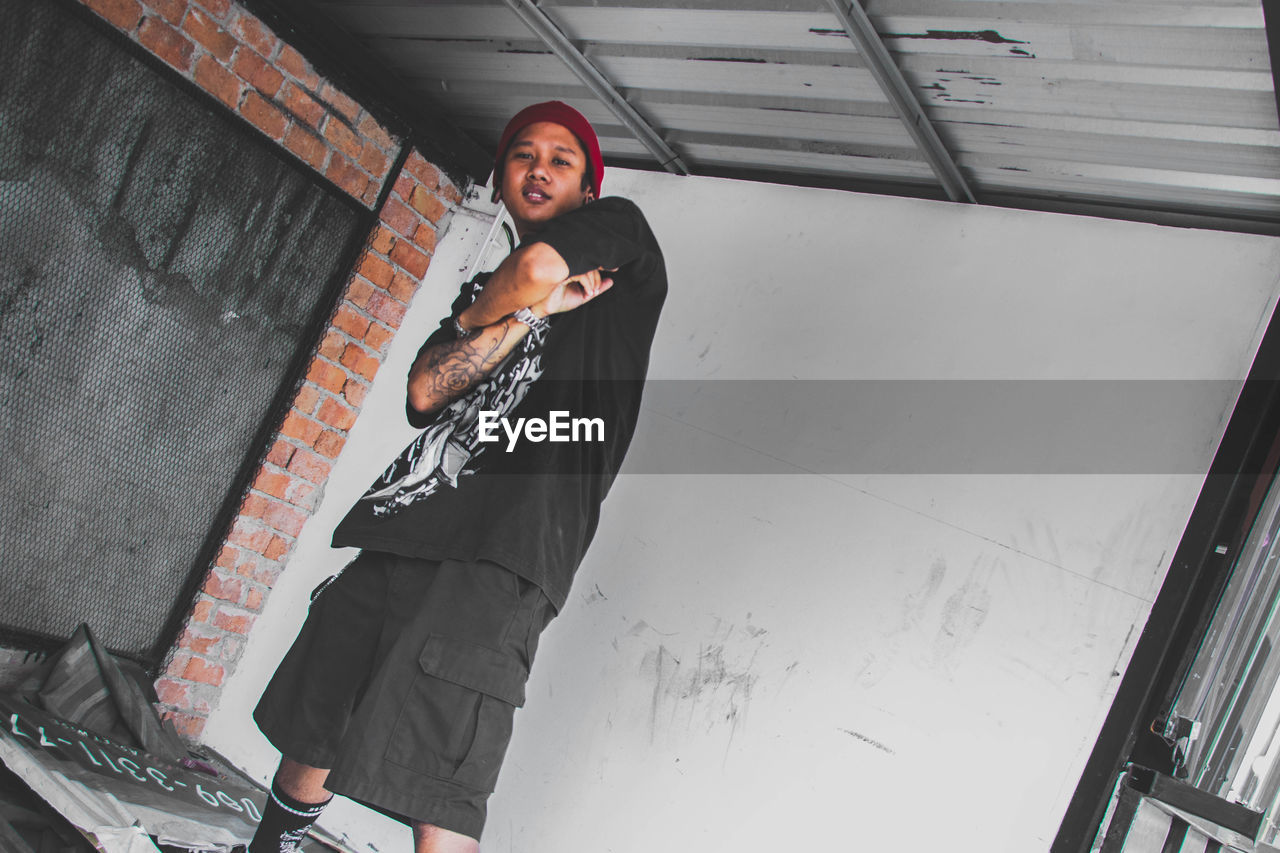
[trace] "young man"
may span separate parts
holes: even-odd
[[[651,342],[667,287],[663,256],[636,205],[621,198],[598,199],[604,169],[595,133],[584,117],[560,101],[529,106],[511,119],[498,146],[494,184],[523,242],[496,270],[464,284],[451,312],[421,348],[408,376],[408,421],[424,430],[376,481],[335,530],[334,545],[365,549],[341,574],[314,594],[308,619],[254,712],[259,727],[284,755],[251,853],[290,851],[335,791],[413,824],[418,853],[474,852],[541,631],[563,604],[634,430]]]

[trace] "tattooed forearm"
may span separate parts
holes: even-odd
[[[411,370],[408,389],[409,401],[413,408],[424,414],[436,411],[471,390],[505,359],[515,346],[529,331],[528,326],[508,318],[480,330],[463,339],[442,343],[422,353]]]

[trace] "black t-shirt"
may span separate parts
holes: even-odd
[[[548,331],[528,334],[502,364],[469,393],[433,415],[423,417],[408,409],[409,421],[425,430],[389,467],[336,528],[332,543],[431,559],[491,560],[539,585],[559,610],[566,600],[573,576],[597,527],[600,506],[622,462],[635,428],[652,339],[668,285],[660,249],[640,210],[629,200],[610,196],[564,214],[527,237],[522,245],[546,242],[567,262],[572,276],[596,268],[615,269],[612,288],[577,309],[550,317]],[[489,275],[483,274],[464,284],[452,308],[454,316],[473,301]],[[446,317],[423,349],[453,338],[452,322]]]

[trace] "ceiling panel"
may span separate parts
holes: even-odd
[[[1201,212],[1213,226],[1280,232],[1280,135],[1265,23],[1259,3],[1236,0],[1169,0],[1165,2],[989,2],[985,0],[869,0],[864,6],[882,43],[980,203],[987,193],[1007,205],[1014,196],[1075,202],[1125,218]],[[841,187],[862,180],[916,194],[939,184],[860,52],[823,0],[648,0],[543,0],[536,5],[693,171],[814,184],[823,175]],[[441,105],[452,120],[481,143],[492,147],[507,117],[525,103],[551,98],[569,100],[600,126],[605,156],[635,164],[651,157],[632,132],[504,2],[387,2],[344,0],[317,4],[357,41],[387,64],[416,93]]]

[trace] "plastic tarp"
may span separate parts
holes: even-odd
[[[99,648],[83,625],[69,643],[16,693],[0,693],[0,712],[5,720],[0,735],[0,760],[105,853],[156,853],[150,836],[167,845],[208,853],[228,853],[234,845],[247,844],[259,819],[266,794],[237,781],[205,771],[213,769],[190,758],[177,736],[160,722],[146,694],[145,681],[125,674],[117,661]]]

